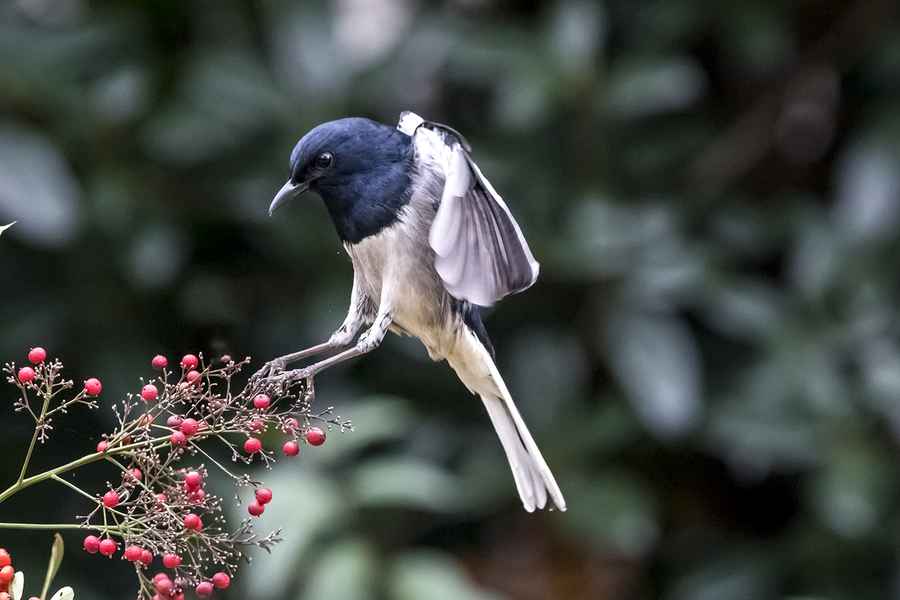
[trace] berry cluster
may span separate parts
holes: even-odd
[[[229,532],[222,514],[222,497],[205,488],[208,475],[205,465],[180,466],[184,462],[200,457],[226,475],[236,486],[253,488],[255,498],[246,506],[250,516],[260,516],[274,495],[241,469],[230,470],[207,446],[223,443],[234,463],[246,465],[258,458],[271,466],[275,453],[265,450],[260,436],[269,430],[282,432],[290,437],[284,444],[285,456],[297,456],[301,440],[316,447],[325,441],[325,430],[310,425],[312,419],[343,430],[351,425],[331,416],[330,409],[317,415],[311,412],[312,391],[301,381],[284,388],[236,390],[233,379],[249,359],[237,363],[227,356],[205,365],[202,355],[187,354],[181,359],[179,367],[170,371],[166,357],[156,355],[150,363],[160,375],[141,383],[140,392],[113,406],[118,425],[97,444],[96,451],[71,464],[73,468],[102,459],[114,466],[119,474],[103,494],[96,494],[93,510],[78,519],[83,527],[95,531],[82,540],[85,551],[111,557],[123,548],[123,558],[134,563],[144,597],[159,600],[179,600],[189,588],[202,598],[229,584],[247,545],[268,549],[279,540],[279,530],[259,539],[253,532],[249,517]],[[93,408],[102,389],[99,379],[87,379],[84,388],[70,400],[59,400],[57,393],[75,386],[59,377],[62,366],[58,361],[46,362],[46,351],[37,347],[28,354],[32,366],[19,368],[7,363],[8,380],[23,392],[15,410],[29,412],[35,420],[34,442],[47,440],[52,416],[79,402]],[[0,504],[12,494],[43,479],[58,478],[50,472],[25,478],[27,458],[19,482],[0,494]],[[172,573],[160,573],[151,579],[144,572],[157,556]],[[78,489],[85,496],[93,495]]]
[[[8,592],[15,573],[14,569],[11,565],[11,560],[10,556],[6,550],[0,547],[0,600],[9,600],[10,597]]]

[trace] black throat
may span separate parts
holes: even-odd
[[[314,182],[310,187],[323,198],[341,242],[354,244],[389,227],[398,221],[402,210],[410,201],[414,169],[411,143],[396,149],[400,152],[391,156],[376,158],[369,163],[366,169],[322,182]]]

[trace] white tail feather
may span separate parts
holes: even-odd
[[[566,504],[557,483],[526,426],[488,352],[471,332],[464,333],[467,357],[456,357],[448,359],[465,385],[475,393],[480,395],[508,458],[518,492],[525,508],[529,512],[545,507],[549,496],[560,510],[566,510]]]

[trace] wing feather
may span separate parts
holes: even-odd
[[[451,156],[446,169],[446,180],[440,205],[430,231],[429,242],[436,253],[435,266],[446,288],[454,297],[484,306],[489,306],[506,295],[523,291],[535,282],[540,269],[519,227],[505,203],[461,145],[454,141],[451,148]]]

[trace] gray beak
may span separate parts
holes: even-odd
[[[309,186],[308,182],[304,182],[297,184],[288,181],[278,192],[269,207],[269,214],[271,217],[275,210],[283,205],[296,196],[301,194],[307,190]]]

